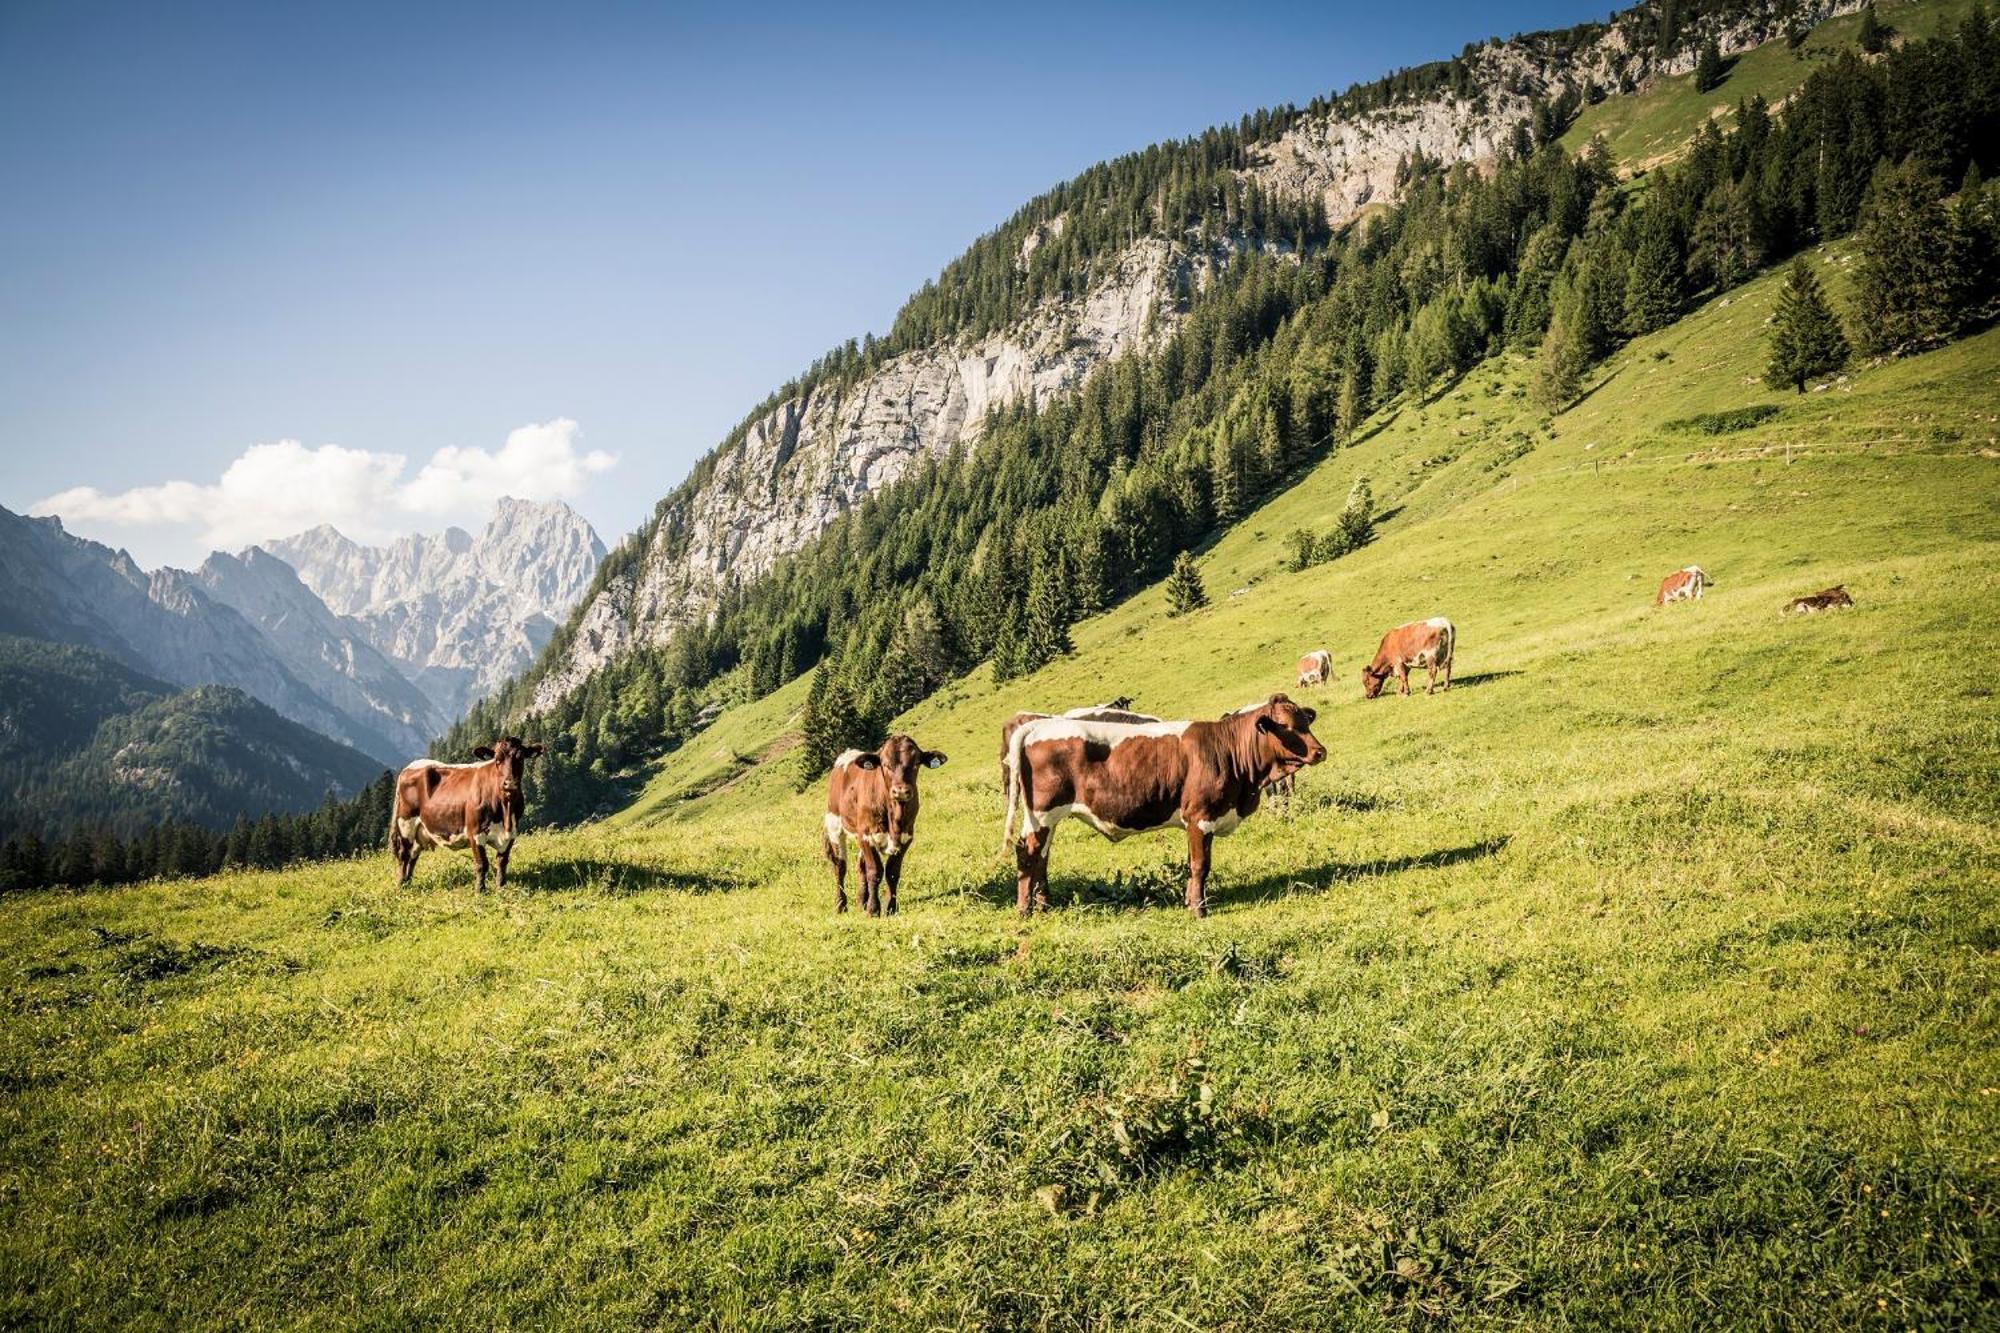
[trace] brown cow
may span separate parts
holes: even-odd
[[[898,734],[886,741],[876,753],[848,749],[836,759],[829,780],[827,807],[823,825],[823,846],[836,882],[836,912],[846,912],[846,838],[853,837],[859,845],[862,907],[868,915],[895,914],[903,858],[913,839],[919,808],[917,781],[920,768],[938,768],[948,761],[945,753],[924,751],[910,736]],[[886,900],[880,895],[878,885],[886,878]]]
[[[1841,608],[1853,608],[1854,601],[1843,585],[1837,585],[1811,595],[1793,599],[1784,608],[1785,614],[1805,614]]]
[[[1132,700],[1131,696],[1122,696],[1102,704],[1082,707],[1064,712],[1059,716],[1079,720],[1137,722],[1152,722],[1161,720],[1156,717],[1131,711]],[[1014,732],[1028,723],[1057,715],[1025,711],[1016,713],[1003,726],[999,755],[1002,792],[1007,791],[1009,746]]]
[[[1700,600],[1711,581],[1700,567],[1691,565],[1668,575],[1660,584],[1656,597],[1656,606],[1662,606],[1678,600]]]
[[[1331,654],[1325,650],[1315,650],[1298,659],[1296,684],[1301,687],[1326,684],[1331,678]]]
[[[1265,703],[1211,722],[1183,721],[1132,723],[1053,718],[1031,722],[1014,733],[1009,754],[1010,790],[1003,842],[1014,844],[1018,869],[1017,911],[1026,916],[1035,907],[1046,908],[1049,847],[1057,823],[1074,814],[1113,842],[1136,832],[1172,827],[1185,829],[1190,849],[1186,906],[1198,917],[1206,914],[1206,883],[1212,837],[1228,834],[1259,807],[1262,788],[1274,779],[1325,759],[1325,750],[1309,730],[1316,713],[1276,693]],[[1017,843],[1014,833],[1017,812],[1023,829]]]
[[[1427,695],[1435,691],[1440,669],[1444,672],[1444,689],[1449,690],[1455,643],[1455,627],[1445,617],[1433,617],[1427,620],[1403,625],[1385,635],[1372,662],[1361,669],[1361,680],[1365,699],[1376,699],[1386,679],[1393,674],[1399,681],[1401,695],[1409,696],[1409,669],[1414,666],[1428,667]]]
[[[474,751],[477,764],[446,764],[427,758],[412,762],[400,772],[396,785],[389,842],[399,870],[398,884],[408,884],[421,851],[436,848],[472,851],[478,871],[478,889],[487,887],[489,847],[498,865],[498,887],[505,889],[509,861],[524,809],[521,781],[526,760],[543,754],[544,747],[509,736]]]

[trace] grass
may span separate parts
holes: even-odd
[[[1813,28],[1799,48],[1791,49],[1781,37],[1731,58],[1723,82],[1706,93],[1696,92],[1693,73],[1660,79],[1637,95],[1610,98],[1586,108],[1560,141],[1567,150],[1577,153],[1596,135],[1604,135],[1616,161],[1625,172],[1644,172],[1677,156],[1707,120],[1733,112],[1738,103],[1760,94],[1775,108],[1821,63],[1832,60],[1840,51],[1858,48],[1859,11],[1827,19]],[[1877,11],[1880,21],[1905,39],[1925,38],[1958,24],[1972,9],[1972,0],[1879,0]]]
[[[1529,406],[1526,365],[1497,360],[1422,405],[1405,404],[1203,553],[1212,608],[1171,622],[1155,589],[1078,628],[1078,654],[998,690],[977,673],[903,720],[952,763],[931,775],[897,919],[836,918],[817,842],[819,792],[796,793],[784,745],[798,687],[730,714],[663,768],[619,820],[524,841],[508,893],[476,894],[465,859],[428,856],[410,890],[393,889],[387,856],[290,871],[0,900],[0,1324],[904,1327],[1977,1327],[1998,1303],[2000,717],[1988,671],[2000,544],[1999,333],[1850,376],[1802,399],[1752,384],[1775,274],[1622,353],[1574,410],[1548,421]],[[1070,825],[1055,840],[1052,914],[1021,924],[997,845],[996,724],[1013,710],[1133,693],[1149,711],[1206,717],[1290,683],[1290,664],[1307,647],[1333,650],[1335,686],[1311,693],[1332,758],[1302,778],[1295,802],[1219,843],[1206,923],[1178,910],[1184,850],[1168,835],[1110,845]],[[1361,702],[1353,674],[1384,626],[1443,611],[1460,626],[1459,684],[1446,696]],[[1361,470],[1392,512],[1374,546],[1296,575],[1283,570],[1285,532],[1330,521]],[[1659,575],[1695,561],[1717,580],[1702,603],[1651,609]],[[1853,613],[1785,621],[1780,601],[1840,581],[1857,596]],[[1778,412],[1712,443],[1667,423],[1762,404]]]

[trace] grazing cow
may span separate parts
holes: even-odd
[[[846,841],[850,836],[859,844],[862,908],[868,915],[895,914],[903,858],[913,840],[919,808],[917,785],[919,769],[941,767],[947,760],[945,753],[924,751],[910,736],[898,734],[888,739],[876,753],[847,750],[836,759],[829,780],[827,806],[823,825],[824,851],[835,875],[837,912],[846,912]],[[886,898],[877,887],[886,879]]]
[[[1075,720],[1129,722],[1153,722],[1161,720],[1156,717],[1131,711],[1132,700],[1131,696],[1121,696],[1105,703],[1069,710],[1059,716]],[[1011,737],[1023,725],[1055,715],[1045,713],[1024,711],[1017,713],[1004,724],[999,754],[1002,792],[1007,791],[1008,773],[1007,761]]]
[[[1375,699],[1391,674],[1399,680],[1399,693],[1408,697],[1410,667],[1428,668],[1427,695],[1435,691],[1440,669],[1444,674],[1444,689],[1449,690],[1455,643],[1455,627],[1445,617],[1434,617],[1427,620],[1403,625],[1385,635],[1372,662],[1360,669],[1364,698]]]
[[[1316,650],[1301,657],[1297,664],[1297,685],[1301,687],[1327,684],[1331,675],[1331,654],[1325,650]]]
[[[1807,614],[1842,608],[1853,608],[1854,601],[1843,585],[1837,585],[1811,595],[1797,598],[1786,604],[1784,611],[1788,614]]]
[[[1054,717],[1028,723],[1013,733],[1009,754],[1009,791],[1003,843],[1014,844],[1019,875],[1017,909],[1024,916],[1035,907],[1046,908],[1049,847],[1056,825],[1073,814],[1114,842],[1136,832],[1172,827],[1186,830],[1190,852],[1186,905],[1198,917],[1206,914],[1206,883],[1212,837],[1227,834],[1259,807],[1262,788],[1274,779],[1325,759],[1325,750],[1309,730],[1316,713],[1277,693],[1264,703],[1214,721],[1109,722]],[[1017,813],[1022,835],[1014,839]]]
[[[1660,584],[1656,598],[1656,607],[1680,600],[1700,600],[1711,581],[1700,567],[1691,565],[1668,575]]]
[[[505,889],[509,860],[525,807],[521,783],[526,760],[543,754],[544,747],[509,736],[474,750],[475,764],[446,764],[427,758],[412,762],[400,772],[396,785],[389,842],[399,870],[398,884],[408,884],[421,851],[437,848],[472,851],[478,871],[478,889],[487,887],[489,848],[498,866],[498,887]]]

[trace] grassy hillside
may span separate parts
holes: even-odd
[[[1814,27],[1800,46],[1792,49],[1784,40],[1773,40],[1731,59],[1723,83],[1705,93],[1696,91],[1693,73],[1662,79],[1637,95],[1609,98],[1585,110],[1561,140],[1569,151],[1580,151],[1595,135],[1604,135],[1622,171],[1643,171],[1677,156],[1706,121],[1733,111],[1738,104],[1760,94],[1774,107],[1791,94],[1819,63],[1855,46],[1862,19],[1858,13],[1833,17]],[[1972,0],[1879,0],[1877,18],[1902,39],[1927,38],[1959,23],[1972,8]]]
[[[1491,362],[1429,404],[1402,407],[1203,554],[1212,608],[1174,622],[1153,590],[1078,628],[1076,655],[997,691],[982,672],[924,703],[902,725],[953,761],[930,776],[898,919],[834,918],[814,792],[795,793],[785,734],[798,686],[730,715],[673,758],[620,821],[525,842],[509,893],[476,895],[467,861],[434,856],[397,892],[385,857],[272,874],[0,901],[1,1323],[557,1323],[857,1327],[1972,1326],[1991,1318],[2000,1268],[2000,1047],[1994,1042],[2000,931],[2000,719],[1985,672],[2000,539],[2000,331],[1791,397],[1754,383],[1775,282],[1764,278],[1618,355],[1578,407],[1548,422],[1529,405],[1524,364]],[[1331,648],[1336,684],[1311,694],[1332,757],[1302,778],[1295,803],[1218,844],[1207,922],[1178,910],[1184,848],[1168,835],[1109,845],[1071,824],[1055,840],[1052,914],[1020,924],[998,846],[997,723],[1011,711],[1133,693],[1148,710],[1204,717],[1286,686],[1298,653]],[[1440,612],[1460,626],[1459,684],[1446,696],[1362,702],[1354,674],[1383,627]],[[1374,546],[1301,574],[1282,571],[1284,534],[1330,521],[1359,471],[1393,512]],[[1697,561],[1717,580],[1701,604],[1651,609],[1657,578]],[[1853,613],[1783,620],[1781,600],[1838,581],[1855,593]],[[1758,403],[1780,410],[1754,429],[1710,437],[1673,421]]]

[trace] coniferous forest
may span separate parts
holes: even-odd
[[[1155,581],[1184,553],[1250,511],[1395,399],[1426,399],[1504,348],[1535,355],[1537,396],[1553,412],[1581,394],[1592,367],[1629,338],[1667,325],[1697,303],[1823,241],[1856,234],[1862,275],[1843,339],[1870,357],[1922,350],[1994,316],[2000,196],[1983,182],[2000,141],[2000,40],[1982,8],[1952,32],[1866,57],[1855,49],[1813,72],[1780,113],[1753,96],[1723,126],[1710,121],[1676,164],[1621,182],[1601,140],[1572,155],[1557,143],[1583,102],[1572,88],[1537,107],[1491,172],[1418,158],[1403,163],[1401,205],[1330,236],[1315,208],[1242,187],[1232,171],[1252,145],[1293,123],[1289,110],[1099,167],[1026,208],[911,301],[888,338],[833,353],[808,378],[848,376],[923,341],[990,331],[1045,298],[1086,287],[1094,267],[1141,233],[1250,241],[1206,291],[1188,294],[1158,349],[1101,367],[1069,401],[994,413],[978,443],[918,466],[757,581],[728,589],[713,620],[613,663],[544,715],[523,720],[535,673],[480,705],[442,743],[455,754],[502,730],[531,729],[551,746],[530,797],[539,818],[571,822],[601,809],[631,767],[692,735],[704,704],[758,697],[811,670],[801,777],[818,773],[843,746],[876,743],[886,721],[980,662],[1006,680],[1067,651],[1069,624]],[[1451,63],[1349,93],[1357,109],[1450,80]],[[1018,267],[1020,235],[1058,215],[1080,220]],[[1343,550],[1345,517],[1320,541],[1305,533],[1309,561]],[[648,528],[614,553],[599,578],[618,573],[656,534]],[[1820,351],[1837,345],[1823,329],[1799,334]]]

